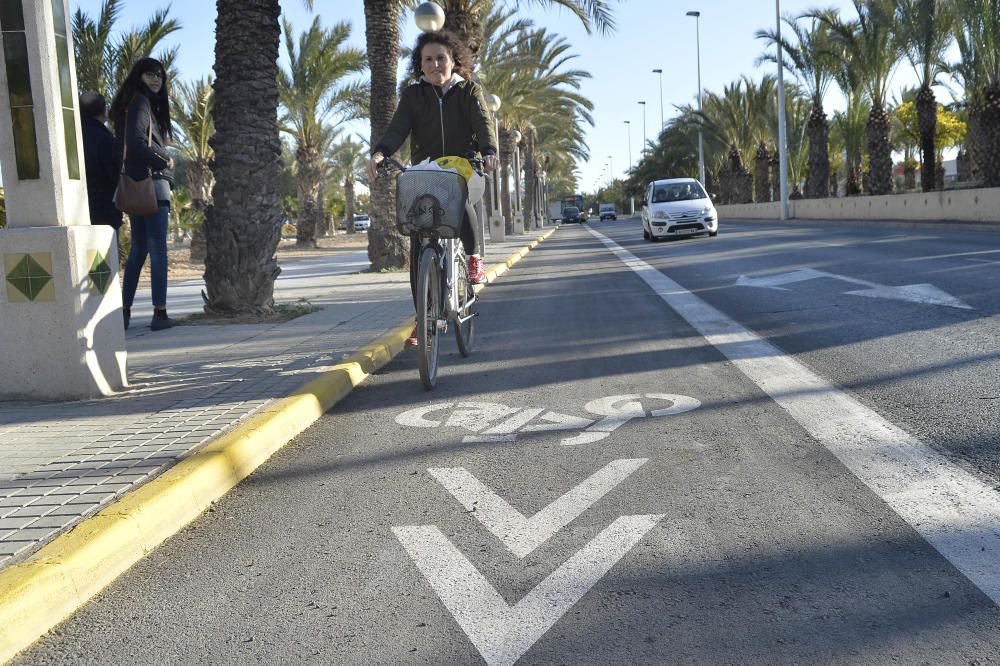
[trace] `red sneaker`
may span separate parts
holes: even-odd
[[[418,329],[416,325],[415,325],[409,337],[405,341],[405,346],[414,346],[414,347],[418,345]]]
[[[486,282],[487,278],[483,267],[483,263],[480,257],[476,255],[472,255],[468,257],[467,265],[469,281],[473,284],[481,284]]]

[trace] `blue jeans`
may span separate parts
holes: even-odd
[[[129,215],[132,241],[131,249],[125,267],[122,299],[124,308],[131,308],[142,269],[148,255],[150,262],[150,268],[152,292],[152,303],[155,308],[165,308],[167,291],[167,234],[169,211],[169,204],[161,201],[157,213],[150,216],[141,216]]]

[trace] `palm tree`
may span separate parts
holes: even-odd
[[[854,67],[871,103],[867,127],[867,144],[869,156],[871,191],[874,195],[891,193],[893,187],[891,143],[889,139],[891,119],[886,108],[889,84],[896,64],[902,54],[901,46],[893,31],[893,0],[852,0],[859,18],[844,23],[835,12],[811,12],[804,15],[810,18],[817,18],[830,28],[834,40],[838,42]]]
[[[112,38],[112,32],[121,12],[122,0],[104,0],[96,20],[78,8],[73,17],[73,37],[78,85],[79,89],[95,91],[110,99],[120,86],[135,61],[143,57],[149,56],[166,37],[180,29],[182,25],[177,21],[169,18],[169,8],[155,11],[144,27],[120,34],[116,40]],[[171,78],[175,76],[172,65],[178,51],[175,47],[157,54]]]
[[[785,16],[784,20],[796,38],[794,45],[783,37],[780,43],[786,55],[783,62],[787,70],[794,75],[809,95],[812,105],[807,130],[809,148],[808,173],[805,188],[805,198],[823,198],[829,195],[829,124],[823,108],[823,100],[833,78],[830,45],[829,29],[814,17],[807,29],[797,20]],[[770,46],[778,41],[776,32],[771,30],[758,30],[756,37],[767,40]],[[758,58],[758,62],[765,61],[776,62],[776,56],[769,53]]]
[[[935,183],[937,149],[935,143],[937,103],[931,87],[939,75],[948,69],[944,57],[953,40],[954,17],[950,0],[895,0],[895,29],[919,78],[919,89],[915,99],[920,133],[921,177],[922,191],[927,192],[933,190]]]
[[[186,178],[194,222],[192,226],[191,261],[204,261],[206,252],[205,235],[203,223],[205,209],[211,202],[211,195],[214,182],[211,164],[214,154],[210,142],[215,132],[213,117],[214,96],[211,77],[189,83],[183,81],[174,87],[174,100],[173,119],[178,132],[177,147],[186,162]]]
[[[986,187],[1000,186],[1000,0],[952,0],[958,26],[956,37],[962,60],[952,70],[964,82],[968,111],[968,144],[974,171]]]
[[[349,23],[339,23],[329,30],[321,27],[318,16],[309,28],[301,34],[296,45],[291,24],[284,21],[285,42],[289,63],[289,70],[279,70],[278,81],[279,96],[285,112],[281,120],[281,129],[294,138],[296,143],[295,156],[299,209],[297,240],[298,246],[315,246],[317,231],[323,224],[326,206],[323,191],[325,153],[330,149],[333,136],[329,121],[339,122],[355,117],[359,98],[365,90],[361,84],[342,84],[342,78],[365,69],[365,56],[360,50],[343,47],[351,32]]]
[[[356,142],[348,138],[335,145],[330,156],[329,172],[333,180],[342,183],[344,193],[346,229],[348,234],[355,234],[353,219],[355,212],[355,183],[363,171],[363,159],[365,155],[365,145],[360,142]]]
[[[273,312],[273,285],[280,271],[275,256],[282,220],[279,191],[281,167],[281,147],[277,120],[278,98],[277,86],[280,6],[278,0],[217,0],[217,16],[213,120],[217,131],[210,144],[215,154],[212,166],[216,182],[212,192],[212,204],[207,207],[205,223],[207,246],[204,301],[206,311],[213,314],[268,313]]]

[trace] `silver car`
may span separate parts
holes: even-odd
[[[689,178],[674,178],[654,181],[648,186],[641,204],[641,216],[644,239],[652,241],[662,238],[673,238],[707,233],[711,237],[717,236],[719,232],[718,215],[710,198],[698,180]]]

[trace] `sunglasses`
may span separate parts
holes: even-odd
[[[144,72],[144,74],[161,80],[165,80],[165,74],[161,72],[150,71],[148,72]]]

